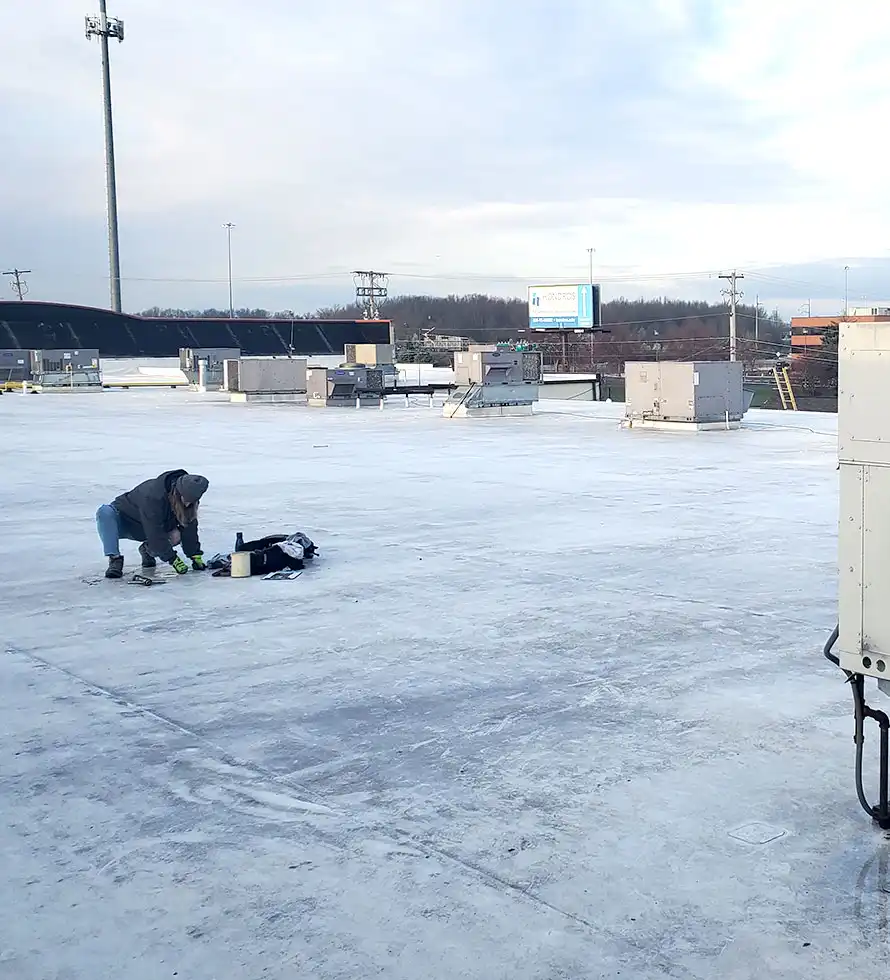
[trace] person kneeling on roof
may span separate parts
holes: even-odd
[[[193,571],[203,571],[205,567],[198,534],[198,504],[210,483],[204,476],[177,469],[162,473],[156,478],[145,481],[108,504],[100,506],[96,514],[97,529],[108,561],[107,578],[122,578],[124,561],[120,551],[120,539],[142,542],[139,549],[143,568],[155,568],[158,559],[171,565],[178,574],[187,573],[188,565],[173,548],[180,542],[185,553],[191,560]]]

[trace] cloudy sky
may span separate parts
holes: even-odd
[[[527,282],[586,278],[589,246],[605,296],[669,295],[717,299],[721,283],[712,274],[731,267],[746,271],[745,296],[790,313],[811,299],[814,313],[840,310],[847,264],[850,304],[890,300],[890,193],[882,135],[890,109],[890,75],[883,64],[890,39],[890,7],[876,0],[815,4],[810,0],[202,0],[173,5],[152,0],[109,0],[109,13],[125,20],[126,40],[112,49],[124,307],[227,305],[225,221],[233,221],[236,304],[303,310],[350,297],[354,267],[389,271],[392,291],[524,293]],[[107,306],[108,291],[99,49],[83,35],[83,14],[98,11],[97,0],[3,0],[6,28],[0,40],[0,265],[30,268],[31,297]]]

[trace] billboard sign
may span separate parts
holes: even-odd
[[[600,326],[600,286],[586,283],[571,285],[540,285],[528,287],[528,300],[529,328],[535,330],[589,330]]]

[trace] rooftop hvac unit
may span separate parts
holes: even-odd
[[[383,387],[388,388],[395,388],[398,383],[398,372],[394,362],[394,346],[390,344],[347,344],[344,349],[345,363],[343,368],[376,368],[382,371],[383,379]]]
[[[747,406],[743,386],[743,366],[741,362],[721,361],[658,361],[654,362],[626,362],[625,367],[625,424],[629,427],[677,428],[681,429],[738,428]]]
[[[0,354],[0,386],[28,381],[31,377],[31,351],[19,349],[1,349]]]
[[[344,349],[346,364],[351,365],[358,365],[370,367],[376,367],[394,364],[394,349],[392,344],[347,344]]]
[[[308,373],[308,400],[310,405],[321,407],[353,407],[364,404],[380,405],[385,393],[384,369],[359,366],[348,368],[311,368]]]
[[[46,349],[31,351],[31,364],[32,374],[50,373],[79,370],[99,369],[99,351],[95,349]]]
[[[471,346],[468,350],[455,352],[454,359],[455,381],[459,386],[472,384],[491,385],[538,383],[541,379],[542,360],[539,352],[510,350],[501,348],[481,346]]]
[[[827,658],[845,671],[854,702],[855,783],[860,803],[882,829],[890,829],[890,725],[886,711],[866,704],[866,682],[873,677],[884,694],[890,694],[890,605],[887,601],[890,579],[886,545],[890,524],[887,501],[890,490],[890,320],[874,322],[841,322],[839,331],[838,450],[839,488],[838,558],[838,624],[822,651]],[[877,793],[874,776],[863,777],[863,759],[873,760],[878,753]]]
[[[306,393],[307,360],[303,358],[241,358],[238,373],[238,390],[245,393]]]
[[[538,400],[538,384],[541,379],[541,353],[480,345],[476,345],[454,354],[454,368],[457,387],[449,396],[443,408],[443,414],[446,418],[515,415],[531,415],[534,402]]]
[[[231,393],[231,400],[236,402],[257,401],[293,402],[302,400],[307,390],[307,360],[303,358],[243,358],[239,360],[229,359],[224,362],[223,373],[223,388]]]
[[[102,390],[102,386],[99,362],[99,351],[95,349],[46,349],[30,351],[31,381],[43,390],[78,390],[82,391]]]
[[[218,389],[223,387],[223,365],[226,360],[238,359],[242,356],[239,348],[181,348],[179,352],[180,360],[180,368],[191,384],[203,384],[206,389]],[[203,381],[200,375],[200,364],[204,361]]]

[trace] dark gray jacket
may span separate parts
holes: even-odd
[[[184,527],[180,527],[170,505],[168,495],[176,480],[188,471],[181,469],[163,472],[156,478],[145,481],[130,491],[117,497],[111,504],[117,509],[135,540],[144,540],[150,553],[164,562],[173,562],[175,552],[169,540],[170,531],[180,530],[183,551],[189,558],[201,553],[197,520]]]

